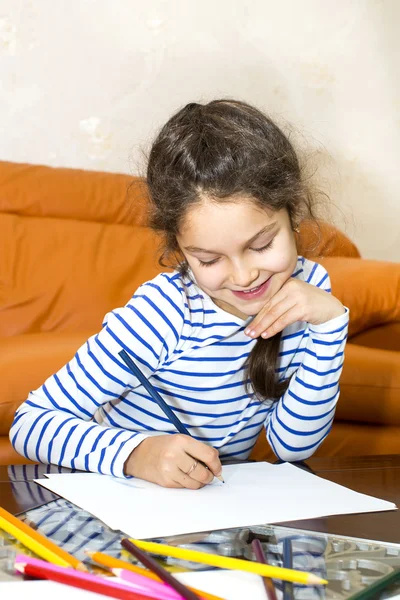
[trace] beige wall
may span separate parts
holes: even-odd
[[[0,0],[0,159],[136,173],[142,167],[141,148],[146,147],[156,128],[179,106],[189,101],[224,96],[237,97],[255,103],[280,120],[292,122],[319,168],[319,177],[336,205],[333,216],[359,246],[365,257],[400,261],[400,204],[398,198],[398,164],[400,153],[400,64],[400,2],[394,0],[149,0]]]

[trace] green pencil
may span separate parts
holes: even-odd
[[[396,569],[384,577],[378,580],[369,586],[362,590],[349,597],[348,600],[367,600],[376,596],[380,592],[387,588],[394,583],[400,578],[400,569]]]

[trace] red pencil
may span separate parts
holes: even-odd
[[[89,581],[81,577],[79,573],[71,569],[66,569],[66,573],[56,572],[44,567],[39,567],[27,564],[23,567],[20,563],[18,570],[26,575],[39,579],[45,579],[75,587],[122,600],[149,600],[149,597],[127,589],[123,589],[108,585],[99,578],[99,581]]]

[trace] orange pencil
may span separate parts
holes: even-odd
[[[160,582],[161,580],[157,575],[150,571],[126,561],[121,560],[100,552],[86,550],[85,553],[95,562],[103,566],[110,568],[121,568],[145,576],[150,579]],[[186,586],[192,591],[206,600],[223,600],[221,598],[203,591],[190,586]]]
[[[0,507],[0,528],[12,536],[32,551],[48,561],[61,566],[71,566],[82,571],[87,571],[83,563],[67,552],[58,546],[49,539],[4,509]]]

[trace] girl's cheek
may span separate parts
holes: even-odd
[[[210,290],[215,291],[221,288],[225,280],[223,272],[219,269],[214,266],[212,267],[202,267],[197,270],[196,277],[198,283],[206,288]],[[209,272],[206,271],[209,269]]]
[[[282,254],[277,254],[273,257],[271,256],[264,264],[264,269],[273,273],[285,272],[290,269],[294,267],[298,257],[294,257],[290,254],[286,253],[280,253]]]

